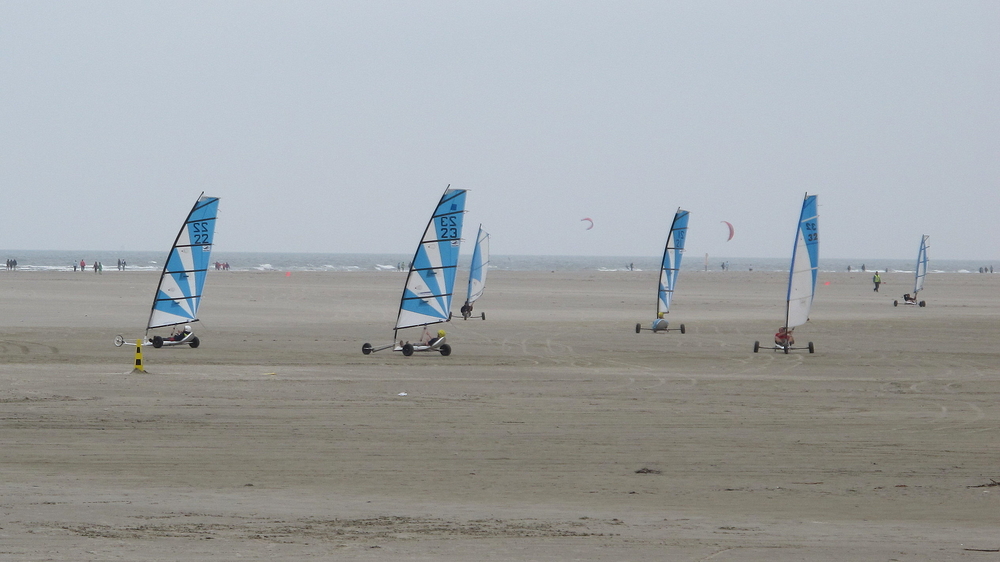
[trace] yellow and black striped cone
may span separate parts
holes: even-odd
[[[134,367],[133,372],[146,372],[143,365],[142,352],[142,339],[137,339],[136,344],[135,363]]]

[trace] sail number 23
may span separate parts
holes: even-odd
[[[818,241],[817,223],[813,222],[804,222],[804,228],[806,232],[806,242],[814,242]]]
[[[192,236],[192,244],[211,244],[211,230],[208,222],[193,222],[189,224]]]
[[[458,224],[455,216],[442,216],[439,221],[439,239],[455,239],[459,237],[458,232]]]

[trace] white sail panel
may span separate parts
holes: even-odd
[[[800,232],[796,242],[796,254],[803,257],[792,264],[792,272],[789,285],[787,319],[786,326],[790,328],[804,324],[808,319],[813,297],[813,288],[811,274],[812,270],[807,259],[807,251],[804,239]]]
[[[479,299],[484,292],[489,263],[489,239],[490,235],[482,229],[482,225],[480,225],[476,243],[474,250],[470,269],[470,273],[467,296],[467,302],[472,303]]]
[[[671,278],[669,269],[661,268],[660,274],[657,304],[657,316],[661,313],[668,313],[673,291],[670,287]]]
[[[928,263],[927,248],[927,240],[929,239],[929,235],[923,235],[918,252],[918,256],[915,271],[915,276],[914,297],[915,299],[917,293],[923,289],[925,277],[926,277]]]

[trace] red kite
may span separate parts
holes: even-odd
[[[733,225],[727,221],[720,221],[723,223],[727,225],[729,230],[729,235],[727,241],[727,242],[731,240],[732,240],[735,231]]]

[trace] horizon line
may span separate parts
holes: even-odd
[[[264,254],[287,255],[304,254],[337,255],[369,255],[402,256],[410,255],[411,252],[346,252],[324,251],[276,251],[220,250],[216,248],[213,252],[217,255],[221,253],[236,254]],[[539,258],[550,257],[596,258],[642,258],[659,259],[661,254],[532,254],[510,253],[495,253],[490,257],[535,257]],[[89,254],[118,254],[131,252],[154,253],[169,253],[163,250],[150,250],[72,249],[4,249],[0,248],[0,252],[8,253],[25,252],[39,252]],[[716,260],[722,259],[759,260],[790,259],[790,256],[731,256],[707,254],[709,259]],[[893,260],[911,260],[911,257],[830,257],[822,256],[819,260],[856,260],[860,261]],[[990,258],[934,258],[930,261],[992,261]],[[701,257],[701,253],[693,255],[687,259],[697,259]],[[1000,258],[994,258],[993,261],[1000,261]]]

